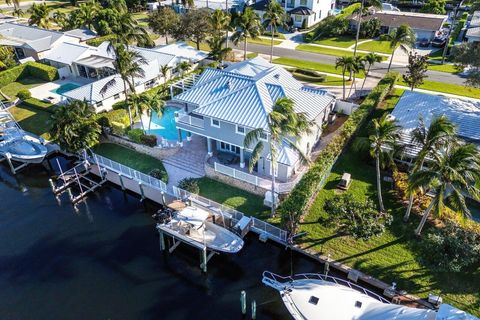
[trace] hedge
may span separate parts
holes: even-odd
[[[105,36],[99,37],[92,39],[87,40],[86,43],[88,45],[97,47],[101,45],[102,43],[106,41],[110,41],[115,38],[115,35],[107,35]]]
[[[345,147],[374,110],[386,97],[390,93],[399,77],[399,72],[389,72],[385,76],[370,93],[361,104],[349,117],[341,128],[339,133],[332,139],[320,153],[318,157],[294,188],[285,200],[281,204],[278,210],[282,218],[282,223],[286,222],[292,212],[298,219],[306,209],[311,199],[314,198],[322,186],[322,182],[335,162],[337,158],[342,152]]]
[[[29,76],[33,77],[49,82],[58,79],[58,72],[56,68],[43,64],[35,62],[27,62],[27,63],[19,65],[1,72],[0,73],[0,88],[8,84]]]

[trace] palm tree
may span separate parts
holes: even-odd
[[[61,148],[70,152],[78,152],[82,150],[93,146],[98,143],[101,130],[95,118],[95,114],[91,108],[83,101],[74,100],[67,105],[63,105],[57,108],[55,112],[51,117],[52,125],[50,131],[53,140],[59,144]]]
[[[20,8],[15,7],[13,11],[12,10],[12,15],[17,17],[20,18],[20,17],[24,16],[25,12]]]
[[[152,41],[148,34],[146,30],[138,24],[138,22],[128,11],[124,10],[125,11],[119,11],[119,13],[116,25],[112,29],[116,37],[116,42],[122,43],[128,47],[130,43],[135,42],[145,44],[151,44]]]
[[[432,120],[429,127],[427,128],[423,119],[423,117],[420,117],[418,126],[412,131],[412,143],[417,146],[421,147],[421,148],[417,155],[416,160],[412,169],[412,173],[422,170],[425,160],[429,158],[433,158],[437,150],[441,150],[455,137],[456,131],[455,125],[445,116],[441,116],[433,119]],[[406,223],[409,218],[413,204],[414,196],[414,192],[411,192],[409,198],[409,203],[403,219]]]
[[[124,45],[120,44],[114,44],[113,46],[115,54],[115,58],[114,65],[123,83],[126,105],[129,115],[130,127],[133,123],[133,119],[129,103],[129,91],[135,94],[135,87],[134,78],[143,78],[145,75],[145,71],[140,67],[148,62],[146,60],[139,52],[126,49]],[[115,86],[118,78],[114,77],[104,85],[100,91],[100,94],[104,95],[110,87]]]
[[[75,11],[75,24],[78,26],[85,27],[92,30],[92,26],[96,19],[98,11],[101,9],[97,2],[92,0],[86,3],[82,3]]]
[[[372,52],[371,52],[363,56],[364,63],[368,66],[365,73],[365,77],[363,82],[362,85],[361,90],[363,90],[365,83],[369,74],[371,68],[375,63],[379,63],[382,61],[382,57]]]
[[[38,5],[34,3],[28,10],[28,11],[31,15],[28,21],[29,26],[30,25],[35,25],[40,28],[48,29],[50,25],[51,19],[50,14],[51,8],[44,3],[38,4]]]
[[[216,9],[209,17],[209,22],[212,28],[214,35],[218,35],[221,36],[223,32],[223,31],[227,31],[228,26],[230,22],[230,16],[226,13],[220,9]]]
[[[308,162],[308,158],[298,147],[295,142],[290,139],[293,137],[298,137],[304,134],[309,134],[311,131],[312,122],[308,120],[306,114],[295,112],[294,106],[294,102],[290,99],[286,97],[282,97],[277,100],[274,105],[271,112],[267,115],[268,133],[268,143],[270,154],[270,158],[272,182],[271,188],[272,196],[272,206],[271,213],[273,217],[275,213],[275,177],[277,170],[277,158],[279,151],[284,144],[297,152],[302,162]],[[263,128],[258,128],[247,133],[244,140],[244,146],[248,149],[255,144],[249,162],[249,171],[252,172],[255,165],[262,155],[264,148],[264,144],[260,139],[265,133]]]
[[[14,9],[14,10],[18,8],[20,5],[20,0],[5,0],[6,5],[12,5],[13,3]]]
[[[280,3],[276,1],[272,0],[268,4],[265,12],[263,16],[263,20],[264,20],[263,24],[264,28],[270,28],[271,36],[271,43],[270,62],[272,62],[273,56],[273,49],[274,37],[275,33],[279,27],[287,28],[286,19],[286,14],[284,9]]]
[[[357,26],[355,42],[354,51],[353,55],[356,56],[361,26],[362,15],[364,14],[365,8],[365,0],[361,0],[361,5],[357,12]],[[382,7],[382,1],[380,0],[367,0],[369,5],[374,7],[375,8],[381,9]]]
[[[388,68],[388,71],[390,71],[391,66],[395,52],[395,50],[398,46],[407,53],[409,49],[415,45],[416,38],[415,33],[411,27],[407,25],[403,24],[394,31],[389,34],[382,36],[382,40],[390,41],[390,48],[393,49]]]
[[[399,131],[400,127],[393,121],[387,118],[387,114],[385,114],[379,119],[374,119],[372,122],[373,124],[371,136],[367,137],[361,137],[357,138],[354,144],[354,148],[358,151],[363,150],[369,150],[371,157],[375,159],[376,165],[376,169],[377,191],[380,211],[384,213],[385,209],[383,202],[381,182],[381,167],[387,162],[392,163],[395,152],[398,148],[397,142],[400,138]]]
[[[186,8],[190,9],[194,8],[195,4],[194,5],[194,0],[181,0],[182,5]]]
[[[180,70],[181,76],[182,77],[183,77],[186,71],[187,73],[191,66],[189,62],[185,61],[182,61],[182,62],[178,64],[178,69]]]
[[[480,179],[480,157],[479,152],[476,146],[472,144],[461,144],[454,143],[443,150],[435,153],[435,161],[429,162],[428,168],[424,168],[414,173],[409,176],[409,193],[420,188],[431,189],[435,195],[427,208],[424,212],[421,220],[415,231],[415,235],[419,236],[431,211],[441,218],[443,214],[447,199],[451,207],[464,216],[470,217],[471,214],[465,202],[465,196],[469,196],[476,200],[480,199],[480,191],[476,185]]]
[[[164,110],[166,106],[165,102],[158,93],[155,95],[144,94],[140,95],[132,95],[136,101],[136,105],[138,109],[138,113],[142,116],[146,111],[149,117],[149,121],[148,130],[150,130],[152,120],[152,116],[155,111],[158,117],[162,117]],[[142,127],[145,132],[144,125],[142,120]]]
[[[350,74],[349,81],[351,80],[352,74],[356,68],[357,67],[357,63],[356,59],[352,56],[343,56],[345,57],[340,57],[336,59],[336,63],[335,67],[336,69],[341,68],[342,70],[343,95],[343,100],[345,100],[346,88],[345,75],[347,71]]]
[[[351,66],[351,76],[353,76],[352,82],[350,87],[348,97],[350,97],[351,92],[354,86],[355,86],[356,89],[356,75],[362,71],[363,70],[365,70],[365,65],[364,60],[362,56],[354,56],[353,59],[353,63]]]
[[[236,46],[242,39],[244,42],[244,61],[247,57],[247,42],[248,38],[256,39],[261,33],[261,26],[260,17],[255,13],[251,7],[247,7],[243,12],[234,19],[235,32],[232,36],[232,41]]]
[[[164,79],[164,85],[166,89],[167,83],[167,79],[168,73],[172,68],[170,66],[166,65],[163,65],[160,67],[160,71]]]
[[[220,63],[227,58],[228,54],[232,51],[232,48],[223,47],[223,45],[226,41],[226,38],[218,35],[216,35],[206,41],[211,50],[210,54],[212,58]]]

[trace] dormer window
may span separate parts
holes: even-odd
[[[360,301],[356,301],[355,306],[357,308],[361,308],[362,306],[362,302]]]
[[[314,296],[311,296],[308,302],[311,304],[316,305],[318,304],[319,300],[319,298]]]
[[[279,79],[280,78],[280,74],[275,74],[274,77],[275,79]]]

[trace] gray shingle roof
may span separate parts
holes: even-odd
[[[411,144],[411,133],[418,125],[418,119],[421,114],[424,119],[427,129],[432,119],[439,116],[444,115],[457,125],[458,135],[465,140],[474,142],[480,145],[480,102],[474,102],[450,98],[439,95],[434,95],[416,92],[405,91],[393,111],[392,114],[402,128],[402,142],[405,144]],[[409,151],[416,155],[418,148]]]

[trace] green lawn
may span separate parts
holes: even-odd
[[[341,68],[336,69],[334,65],[326,64],[315,62],[296,59],[284,57],[273,59],[273,63],[280,64],[293,67],[304,69],[316,70],[317,71],[341,75]],[[356,76],[359,78],[363,78],[364,76],[363,72]]]
[[[11,100],[15,100],[17,94],[20,90],[27,89],[27,90],[45,83],[45,81],[40,79],[30,77],[26,77],[22,79],[21,79],[16,82],[13,82],[8,84],[0,89],[4,94],[8,96]]]
[[[48,131],[49,127],[50,119],[52,114],[48,112],[39,110],[22,104],[11,108],[9,110],[15,119],[24,130],[33,133],[42,137],[47,140],[52,139]]]
[[[274,37],[275,38],[282,39],[280,40],[285,40],[286,38],[284,34],[283,33],[275,32]],[[271,32],[269,31],[265,31],[262,35],[266,37],[271,37]]]
[[[358,50],[362,50],[367,51],[382,53],[390,54],[394,51],[393,50],[390,46],[390,42],[388,41],[375,40],[367,42],[358,45]]]
[[[135,20],[137,20],[138,24],[143,27],[148,27],[148,14],[145,12],[140,12],[136,13],[133,13],[132,15]]]
[[[342,36],[327,38],[320,39],[313,42],[313,43],[323,45],[332,46],[336,47],[347,48],[355,44],[355,37],[346,35],[348,36]]]
[[[314,45],[305,44],[301,44],[296,47],[296,51],[297,50],[316,53],[341,57],[346,56],[353,56],[353,51],[349,51],[345,50],[328,48],[316,46]],[[365,56],[365,53],[358,53],[357,55],[361,56]],[[385,60],[388,58],[382,55],[382,59]]]
[[[271,210],[263,205],[263,198],[232,186],[223,183],[209,178],[201,178],[197,180],[200,190],[200,195],[214,201],[231,207],[249,216],[253,216],[265,220],[269,218]]]
[[[439,92],[446,93],[474,98],[480,99],[480,89],[478,88],[469,87],[464,85],[448,84],[448,83],[432,81],[428,80],[424,80],[424,84],[419,87],[421,89]],[[398,83],[399,85],[408,86],[401,78]]]
[[[443,53],[443,49],[440,49],[430,53],[429,55],[429,59],[432,60],[442,60]]]
[[[299,73],[294,72],[292,74],[294,77],[296,79],[303,82],[313,83],[318,85],[329,86],[341,86],[343,85],[342,78],[340,77],[333,76],[327,75],[325,81],[318,81],[312,80],[312,78]],[[346,81],[345,84],[350,86],[351,82],[352,81]]]
[[[451,73],[455,74],[461,72],[456,68],[454,64],[447,64],[449,63],[444,64],[440,64],[430,63],[428,66],[428,70],[430,70],[442,72]]]
[[[98,154],[127,166],[144,173],[148,175],[150,171],[154,169],[160,169],[162,172],[162,181],[167,182],[168,180],[167,172],[166,171],[161,160],[155,158],[125,147],[116,144],[110,143],[101,143],[93,148],[93,151]]]
[[[258,53],[254,52],[250,52],[252,53],[247,53],[247,59],[252,59],[258,56]]]
[[[267,46],[271,46],[271,39],[261,38],[254,39],[252,38],[248,38],[247,42],[249,43],[263,45]],[[273,44],[276,45],[277,45],[283,42],[280,40],[275,40],[274,38]],[[242,43],[242,49],[243,47],[243,41]]]
[[[480,297],[478,289],[480,285],[480,269],[467,273],[446,273],[436,272],[421,264],[422,254],[418,247],[418,241],[415,237],[413,232],[420,218],[414,216],[408,224],[402,222],[402,218],[405,208],[395,200],[389,184],[383,182],[385,207],[394,215],[394,221],[381,236],[373,238],[367,241],[356,240],[352,237],[339,234],[325,222],[328,216],[323,210],[323,206],[326,200],[333,197],[336,192],[336,185],[344,172],[351,173],[353,181],[347,192],[361,200],[369,198],[377,203],[375,180],[375,168],[368,159],[366,153],[358,154],[348,149],[339,159],[333,169],[323,190],[319,193],[301,226],[301,230],[308,233],[306,237],[302,239],[302,246],[310,248],[325,255],[330,254],[335,260],[348,265],[387,283],[396,282],[399,289],[404,289],[411,293],[426,298],[431,291],[440,294],[446,302],[473,313],[480,314]],[[394,97],[387,102],[386,107],[390,109],[395,105],[401,91],[396,91]],[[379,117],[384,111],[378,110],[374,117]],[[363,129],[361,135],[366,133]]]

